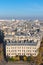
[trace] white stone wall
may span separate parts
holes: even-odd
[[[38,52],[37,46],[31,46],[25,45],[27,46],[23,45],[25,46],[22,45],[18,46],[20,45],[15,45],[14,47],[13,45],[7,46],[6,44],[6,57],[7,55],[11,57],[14,56],[18,55],[22,55],[31,56],[29,55],[37,56]]]

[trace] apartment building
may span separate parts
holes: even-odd
[[[9,41],[7,41],[6,50],[6,56],[8,56],[12,57],[17,55],[21,56],[25,55],[28,56],[32,55],[33,56],[37,56],[39,52],[39,50],[38,50],[40,46],[40,38],[36,38],[34,41],[32,37],[30,40],[24,40],[24,38],[22,42],[22,40],[20,41],[21,40],[17,41],[13,40],[12,42],[11,39],[9,43]]]

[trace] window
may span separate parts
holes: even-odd
[[[18,55],[21,55],[21,53],[18,53]]]
[[[22,52],[25,52],[25,50],[22,50]]]
[[[14,50],[15,52],[17,51],[15,50]]]
[[[30,48],[31,50],[31,47]]]
[[[7,52],[10,52],[10,50],[7,50]]]
[[[36,53],[36,50],[35,51]]]
[[[7,56],[11,55],[9,54],[11,53],[7,53]]]
[[[36,47],[33,47],[33,49],[36,49]]]
[[[18,50],[18,52],[21,52],[21,50]]]
[[[19,50],[21,47],[18,47]]]
[[[10,50],[9,51],[10,53]]]
[[[14,49],[14,47],[11,47],[11,49]]]
[[[29,50],[28,51],[29,53]]]
[[[7,48],[8,50],[8,47]]]
[[[34,50],[33,51],[34,53]]]

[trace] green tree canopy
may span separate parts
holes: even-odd
[[[1,44],[4,40],[4,33],[1,29],[0,31],[0,42]]]

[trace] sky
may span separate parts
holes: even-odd
[[[23,17],[36,16],[43,16],[43,0],[0,0],[0,17]]]

